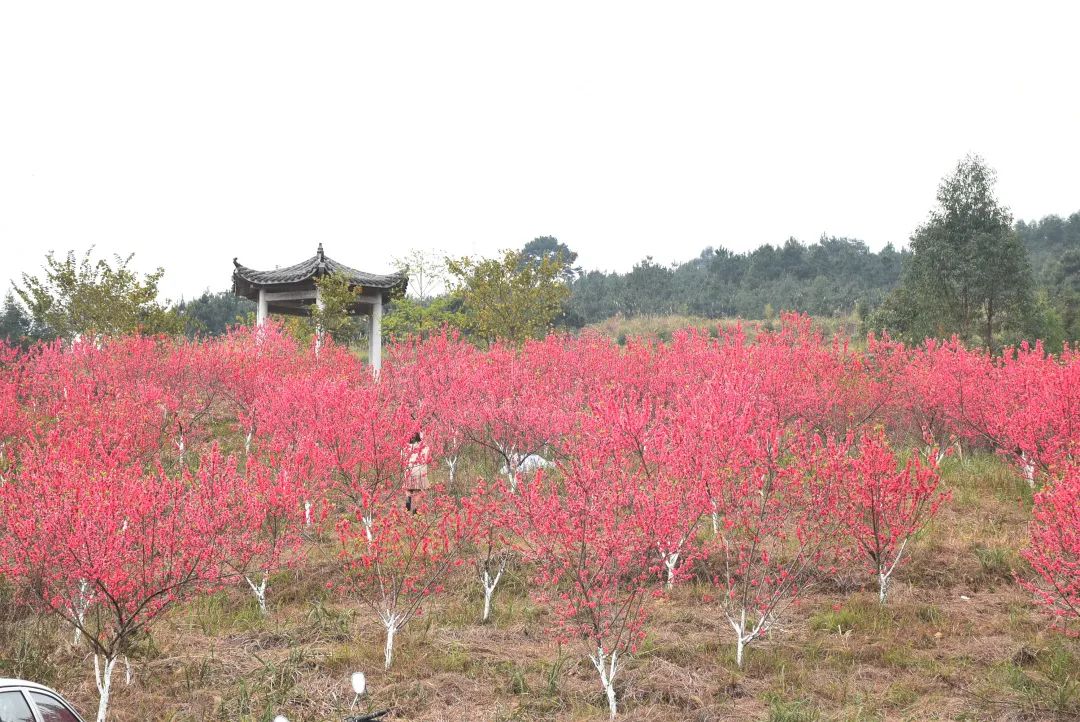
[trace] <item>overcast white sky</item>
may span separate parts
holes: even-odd
[[[45,251],[96,247],[100,253],[135,253],[138,269],[167,268],[162,290],[173,299],[228,287],[233,256],[258,269],[290,264],[311,256],[320,240],[333,258],[371,272],[389,271],[392,258],[414,248],[486,255],[548,233],[569,244],[586,268],[626,270],[647,254],[664,263],[689,259],[709,244],[744,250],[792,236],[811,241],[824,233],[862,238],[875,248],[905,240],[931,208],[939,179],[968,151],[980,152],[999,173],[999,197],[1022,219],[1080,211],[1080,2],[825,3],[361,2],[187,2],[178,3],[5,2],[0,7],[0,286],[40,267]]]

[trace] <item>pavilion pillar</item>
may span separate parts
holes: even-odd
[[[260,288],[259,291],[257,306],[257,317],[256,321],[259,326],[263,325],[268,317],[268,303],[265,289]]]
[[[315,349],[316,355],[320,351],[323,338],[323,329],[321,325],[317,324],[315,328]],[[316,283],[315,300],[317,309],[321,312],[324,307],[321,290]]]
[[[376,298],[372,304],[369,320],[369,365],[377,374],[381,368],[381,332],[382,310],[382,299],[381,294],[376,294]]]

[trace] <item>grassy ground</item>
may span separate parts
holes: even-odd
[[[879,607],[875,591],[849,579],[822,579],[767,641],[750,648],[746,669],[735,667],[730,629],[702,599],[703,589],[687,584],[658,605],[645,647],[626,667],[616,686],[626,720],[1021,720],[1080,719],[1080,643],[1047,630],[1047,619],[1011,579],[1023,541],[1032,496],[1013,471],[991,457],[946,460],[946,483],[953,496],[915,545],[909,565],[899,570],[888,607]],[[116,720],[270,720],[280,712],[292,720],[340,720],[350,706],[349,673],[365,670],[371,692],[360,708],[394,707],[396,720],[602,720],[608,714],[595,673],[578,646],[561,648],[545,639],[545,615],[529,601],[527,575],[521,569],[498,588],[493,622],[479,626],[480,590],[463,568],[447,596],[402,633],[391,673],[382,672],[382,630],[368,611],[343,602],[325,589],[335,567],[332,543],[314,546],[306,564],[271,580],[272,616],[262,619],[250,595],[239,588],[201,599],[169,615],[146,642],[141,658],[132,662],[133,683],[127,687],[119,664],[113,707]],[[0,609],[0,674],[30,677],[56,686],[86,712],[97,708],[89,658],[52,619],[23,618],[8,599]]]

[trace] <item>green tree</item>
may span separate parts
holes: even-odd
[[[383,320],[382,329],[385,336],[401,338],[412,335],[426,336],[438,332],[445,326],[452,328],[463,329],[467,326],[462,310],[462,302],[459,294],[447,293],[424,301],[410,297],[393,300],[389,306]]]
[[[995,332],[1021,330],[1030,319],[1033,280],[1026,253],[1012,227],[1012,218],[1007,208],[1000,205],[993,192],[996,175],[979,156],[968,156],[959,162],[954,173],[943,180],[937,193],[938,207],[932,211],[929,220],[916,230],[911,240],[911,256],[901,280],[901,286],[890,297],[878,318],[886,328],[915,342],[929,335],[939,337],[955,333],[967,340],[980,336],[986,348],[993,348]]]
[[[522,264],[550,259],[560,264],[561,268],[560,275],[565,282],[569,284],[582,273],[582,268],[573,266],[579,256],[566,245],[553,236],[540,236],[525,244],[522,250]]]
[[[224,334],[230,326],[254,323],[255,303],[230,291],[212,293],[208,290],[192,301],[181,301],[175,308],[185,323],[185,334],[190,337],[201,335],[218,336]]]
[[[128,267],[134,255],[115,256],[112,264],[103,259],[95,261],[91,259],[92,248],[79,259],[73,250],[58,260],[52,252],[47,253],[43,277],[22,274],[22,286],[15,285],[15,291],[30,313],[34,334],[43,337],[58,337],[68,340],[84,334],[120,335],[134,332],[175,334],[183,331],[183,321],[175,311],[157,303],[158,284],[165,271],[161,268],[143,276]]]
[[[355,306],[362,293],[362,289],[354,286],[347,275],[338,273],[316,277],[315,284],[319,293],[319,303],[312,305],[308,316],[287,316],[284,323],[286,329],[298,339],[308,343],[318,331],[331,338],[338,344],[350,346],[365,336],[368,316]]]
[[[312,305],[308,316],[291,316],[286,319],[285,326],[295,337],[306,342],[311,340],[318,330],[338,343],[347,346],[358,340],[361,335],[365,316],[354,312],[354,305],[361,294],[361,289],[353,287],[348,277],[343,274],[330,274],[316,278],[315,283],[318,290],[320,299],[318,304]]]
[[[466,328],[480,339],[489,343],[499,338],[518,344],[527,339],[543,337],[563,311],[571,291],[562,276],[563,266],[559,259],[548,256],[532,261],[524,260],[522,251],[507,250],[497,259],[474,259],[467,257],[447,260],[447,269],[461,299]]]
[[[25,343],[29,338],[31,327],[31,321],[22,307],[16,300],[12,292],[8,292],[5,297],[3,307],[0,311],[0,340],[13,344]]]

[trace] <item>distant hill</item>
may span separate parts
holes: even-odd
[[[661,266],[648,257],[625,274],[594,271],[583,274],[574,281],[568,321],[573,325],[587,325],[618,314],[626,316],[680,314],[713,318],[731,317],[765,318],[782,309],[800,311],[819,316],[838,316],[877,306],[898,281],[907,252],[890,244],[878,252],[871,251],[863,241],[848,238],[826,237],[807,245],[791,237],[782,245],[765,244],[748,253],[735,253],[723,248],[706,248],[697,258],[675,266]]]
[[[863,316],[881,303],[899,280],[908,251],[890,244],[875,253],[862,240],[824,236],[808,245],[792,237],[782,244],[765,244],[750,252],[736,253],[723,248],[705,248],[698,257],[684,263],[664,267],[648,256],[626,274],[591,271],[579,274],[572,284],[573,293],[565,322],[578,328],[613,317],[686,315],[707,318],[767,318],[782,310],[794,310],[820,317]],[[1064,288],[1080,288],[1080,211],[1064,219],[1053,214],[1038,221],[1017,221],[1016,229],[1029,254],[1037,284],[1054,295]]]

